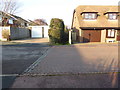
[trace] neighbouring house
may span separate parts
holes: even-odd
[[[28,25],[28,21],[18,16],[11,14],[0,11],[0,24],[1,22],[0,26],[5,26],[18,27],[27,27]]]
[[[7,13],[0,11],[0,40],[6,40],[11,39],[11,40],[15,39],[30,38],[30,30],[27,28],[29,24],[27,23],[29,22],[20,17],[12,14]]]
[[[82,5],[84,6],[79,6],[74,10],[72,23],[72,27],[73,33],[77,33],[72,35],[73,41],[82,42],[113,42],[120,41],[120,28],[119,24],[120,25],[118,21],[119,21],[120,16],[118,15],[120,15],[119,8],[118,6],[98,6],[90,5],[92,6],[88,5]]]
[[[48,38],[49,36],[48,35],[48,31],[49,27],[46,23],[42,23],[42,22],[39,24],[33,21],[29,20],[29,26],[30,24],[29,28],[31,31],[31,38]]]

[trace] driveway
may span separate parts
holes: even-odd
[[[63,72],[70,73],[77,73],[100,72],[106,72],[117,71],[118,69],[118,47],[116,46],[100,46],[96,45],[83,46],[77,45],[75,46],[56,46],[52,47],[48,54],[46,58],[43,59],[41,63],[40,63],[38,67],[37,67],[32,71],[29,73],[36,73],[38,72],[39,74],[48,73],[46,74],[59,73],[65,73]]]
[[[15,80],[15,82],[12,87],[15,88],[32,88],[30,87],[39,88],[84,88],[111,88],[118,87],[118,80],[120,80],[118,72],[119,68],[118,67],[118,45],[116,44],[97,44],[81,45],[77,44],[79,45],[61,46],[53,46],[49,51],[47,56],[41,60],[41,62],[33,69],[32,69],[25,73]],[[31,82],[35,81],[34,82],[34,83]]]

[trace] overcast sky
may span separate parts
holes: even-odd
[[[48,24],[49,24],[49,23],[52,17],[53,18],[58,18],[63,19],[63,20],[65,23],[65,25],[71,26],[72,21],[73,11],[77,6],[82,5],[118,5],[118,3],[120,0],[18,0],[22,3],[21,12],[17,13],[19,14],[16,14],[25,19],[29,19],[33,20],[39,18],[47,19],[46,20]]]

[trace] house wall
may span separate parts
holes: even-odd
[[[73,19],[73,23],[72,27],[73,29],[76,33],[76,41],[81,42],[82,42],[82,31],[79,26],[79,21],[77,20],[79,20],[76,12],[75,11]],[[74,37],[74,39],[75,39],[75,38]]]
[[[106,29],[102,30],[101,31],[101,42],[106,42]]]
[[[48,34],[48,32],[49,26],[44,26],[44,37],[49,37]]]
[[[83,42],[84,37],[83,36],[83,31],[84,30],[80,29],[80,42]]]
[[[30,38],[30,30],[25,28],[20,28],[16,27],[18,28],[12,27],[10,29],[10,37],[12,40],[15,39]]]

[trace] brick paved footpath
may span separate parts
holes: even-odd
[[[117,87],[118,85],[118,80],[119,76],[116,72],[115,74],[114,71],[117,72],[118,70],[118,46],[116,45],[74,45],[70,46],[53,46],[49,51],[47,56],[41,60],[41,61],[34,69],[29,71],[29,72],[22,76],[16,79],[16,80],[12,87],[18,87],[16,88],[25,87],[31,87],[42,88],[40,87],[52,88],[56,87],[57,88],[66,88],[64,87],[72,88],[70,87],[76,88],[74,87],[81,88],[94,88],[99,87],[97,88],[104,87]],[[32,76],[27,76],[27,74],[30,75],[34,75]],[[46,75],[48,76],[43,76]]]
[[[64,73],[77,73],[100,72],[106,72],[117,71],[118,69],[118,50],[117,46],[92,46],[92,45],[87,47],[85,46],[81,46],[78,45],[74,46],[55,46],[50,49],[47,56],[40,62],[36,68],[29,72],[33,74],[35,73],[40,74],[47,74]]]

